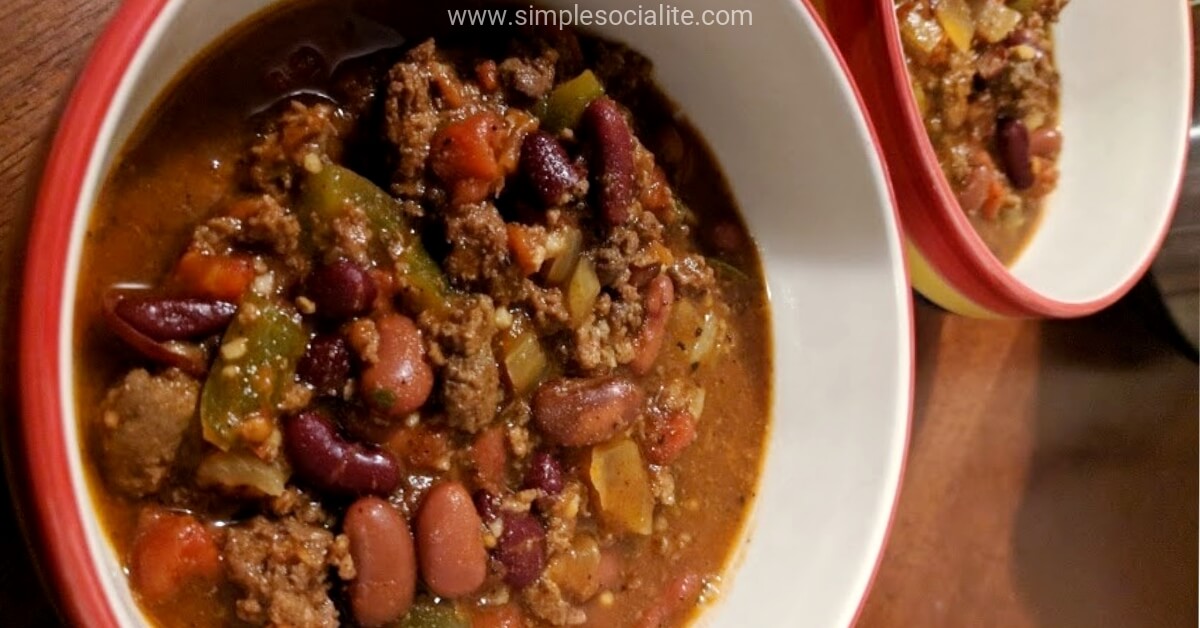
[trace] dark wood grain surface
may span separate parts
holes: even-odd
[[[895,524],[876,582],[861,616],[861,627],[1168,627],[1197,625],[1198,372],[1196,364],[1183,355],[1147,283],[1103,315],[1072,322],[984,322],[952,317],[919,302],[917,309],[918,387],[910,456]],[[14,340],[20,274],[24,250],[32,196],[44,150],[61,105],[93,39],[115,7],[116,0],[6,0],[0,4],[0,331],[0,418],[8,429],[15,423]],[[19,627],[56,624],[50,599],[39,587],[6,487],[0,490],[0,625]]]

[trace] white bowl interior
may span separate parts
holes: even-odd
[[[711,143],[761,248],[772,300],[775,362],[773,431],[756,508],[736,564],[735,582],[727,579],[721,600],[703,621],[727,626],[848,625],[858,607],[880,551],[897,489],[907,436],[911,382],[912,334],[909,296],[892,204],[880,162],[855,96],[812,17],[801,5],[787,0],[751,0],[740,5],[753,11],[753,26],[716,28],[617,28],[604,31],[644,52],[656,62],[658,79]],[[143,44],[110,112],[89,172],[75,224],[65,303],[73,303],[82,237],[104,173],[159,92],[194,55],[233,24],[276,0],[232,2],[172,0]],[[140,616],[113,552],[93,519],[86,524],[90,547],[121,622],[132,626]],[[64,363],[72,360],[72,316],[66,316],[59,340]],[[69,443],[77,495],[87,497],[77,447]],[[620,0],[593,0],[589,9],[627,8]],[[73,408],[70,374],[63,385],[64,407]],[[693,10],[728,8],[713,0],[692,3]],[[67,438],[77,443],[74,421],[69,419]],[[560,0],[544,4],[570,8],[570,2]],[[780,60],[764,67],[760,59]]]
[[[1047,207],[1044,221],[1029,246],[1012,269],[1015,276],[1035,290],[1055,300],[1077,303],[1099,299],[1131,280],[1149,260],[1172,211],[1185,158],[1191,106],[1190,27],[1188,3],[1181,0],[1138,2],[1135,11],[1124,0],[1089,0],[1069,3],[1056,29],[1057,59],[1062,79],[1061,117],[1065,141],[1060,161],[1061,180]]]

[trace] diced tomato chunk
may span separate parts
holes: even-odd
[[[187,251],[179,261],[175,270],[175,280],[185,292],[192,296],[235,302],[239,301],[256,276],[252,260],[245,256],[231,255],[206,255],[193,251]]]
[[[220,553],[213,539],[204,525],[191,515],[166,511],[154,506],[141,511],[129,562],[131,580],[134,590],[150,605],[157,605],[168,601],[190,583],[197,581],[216,581],[221,575]]]
[[[498,154],[503,144],[505,125],[498,115],[489,111],[484,111],[444,126],[434,136],[431,142],[430,164],[433,172],[451,191],[452,200],[459,204],[472,203],[482,201],[497,188],[502,179],[503,174],[498,162]]]
[[[647,432],[644,444],[644,453],[647,460],[653,464],[666,465],[675,461],[696,438],[696,420],[688,411],[677,411],[661,416],[652,416],[647,423]]]
[[[509,247],[515,261],[525,276],[533,275],[540,269],[542,262],[537,254],[535,245],[529,235],[527,228],[517,224],[510,223],[506,226]]]
[[[408,469],[437,470],[450,454],[452,447],[449,437],[446,433],[433,430],[423,425],[417,425],[412,427],[402,427],[393,432],[382,445],[384,449],[396,456]]]

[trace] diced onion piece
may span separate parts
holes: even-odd
[[[203,486],[214,486],[229,489],[250,489],[269,496],[277,496],[282,494],[289,474],[279,463],[268,463],[248,452],[218,452],[211,454],[201,462],[197,470],[197,482]]]
[[[593,308],[601,289],[600,283],[591,261],[585,257],[580,259],[567,287],[567,304],[572,327],[577,327],[583,323]]]
[[[562,231],[551,234],[547,247],[548,251],[548,263],[545,278],[550,285],[559,285],[571,279],[581,256],[583,239],[582,234],[578,228],[568,228]]]
[[[694,419],[699,420],[702,415],[705,406],[706,396],[706,391],[703,387],[699,387],[692,392],[689,400],[688,411]]]
[[[706,313],[700,323],[699,332],[689,352],[689,361],[694,364],[702,363],[712,354],[717,342],[720,322],[717,316],[711,311]]]
[[[1006,39],[1021,21],[1022,15],[1020,11],[1010,8],[998,0],[987,0],[982,5],[977,16],[977,28],[979,35],[989,43],[997,43]]]
[[[936,20],[924,18],[920,11],[910,6],[907,11],[902,9],[900,16],[900,32],[906,46],[911,50],[916,50],[927,55],[933,52],[945,37],[945,33]]]
[[[649,478],[638,446],[630,439],[622,437],[593,448],[589,468],[589,480],[594,491],[601,520],[615,532],[627,532],[647,536],[652,532],[654,502],[649,483]]]
[[[503,360],[506,375],[515,394],[522,395],[533,389],[541,380],[547,371],[549,364],[548,358],[535,333],[527,329],[505,343]]]
[[[966,0],[940,0],[934,10],[937,19],[954,45],[962,52],[970,52],[976,27],[971,10]]]
[[[555,554],[546,571],[546,577],[553,582],[574,601],[581,602],[588,600],[599,591],[600,583],[599,573],[601,556],[599,544],[593,536],[586,534],[581,534],[575,537],[567,550]]]

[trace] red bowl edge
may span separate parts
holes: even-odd
[[[87,169],[108,110],[131,61],[168,0],[124,0],[96,42],[67,103],[50,150],[38,192],[27,250],[38,253],[28,255],[23,279],[19,329],[20,334],[18,364],[20,410],[19,445],[28,488],[25,492],[29,522],[26,532],[43,561],[42,568],[63,616],[75,625],[114,627],[118,624],[90,555],[69,468],[69,444],[64,441],[63,421],[66,415],[60,392],[65,365],[59,361],[59,332],[67,296],[63,292],[72,227]]]
[[[1150,267],[1168,231],[1182,191],[1185,169],[1180,167],[1173,205],[1155,238],[1155,244],[1132,275],[1106,295],[1092,301],[1073,303],[1048,298],[1019,281],[990,253],[960,209],[949,183],[941,170],[912,93],[892,0],[876,0],[872,2],[831,2],[827,9],[828,24],[863,93],[869,114],[883,140],[883,150],[890,164],[906,164],[892,170],[902,222],[906,235],[951,286],[978,305],[1000,316],[1026,318],[1074,318],[1094,313],[1114,303],[1133,288]],[[1193,58],[1188,57],[1189,98],[1194,98]],[[1186,138],[1181,138],[1185,143],[1184,164],[1188,156]],[[1191,21],[1186,1],[1183,11]],[[920,156],[914,165],[911,155]],[[1189,41],[1195,35],[1188,30]]]

